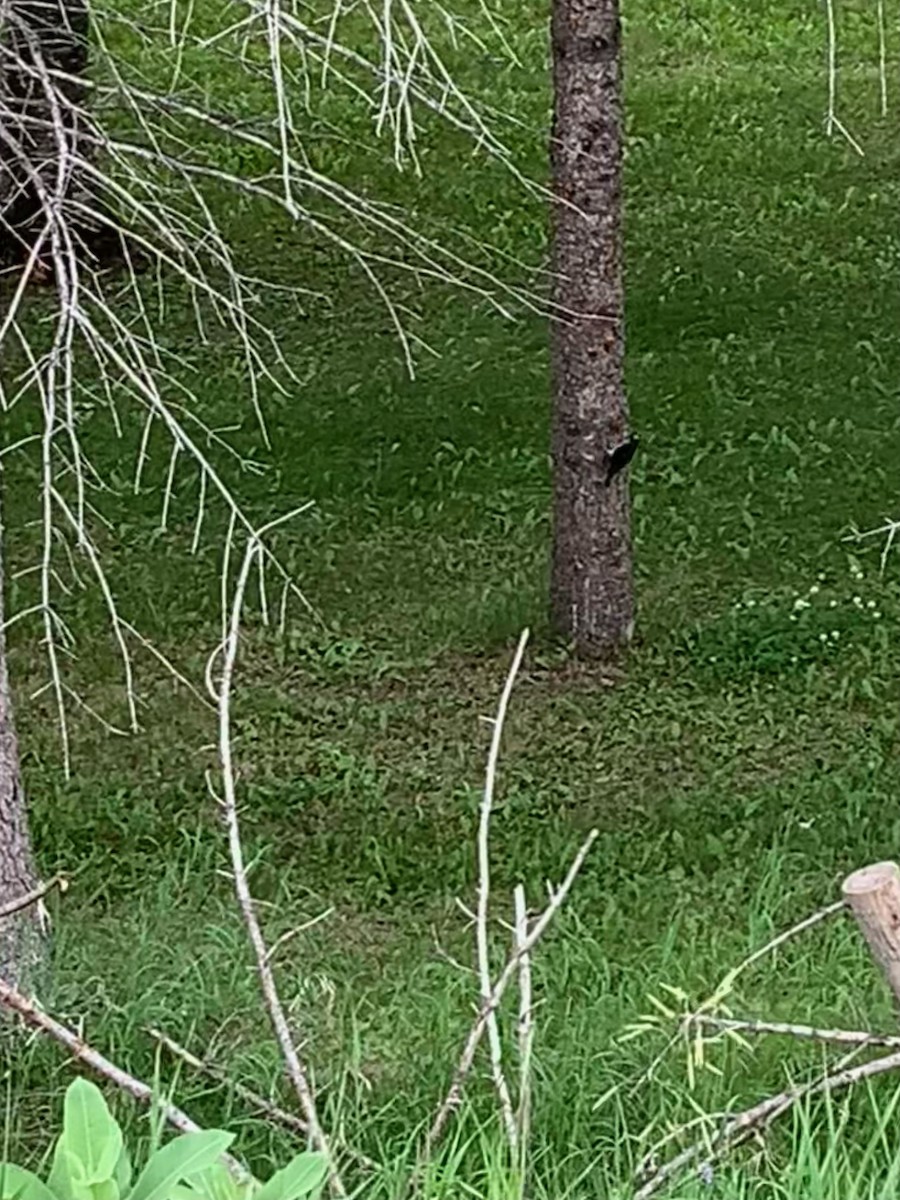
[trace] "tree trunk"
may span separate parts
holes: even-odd
[[[630,436],[628,410],[624,388],[624,309],[621,224],[622,157],[621,31],[618,0],[553,0],[552,43],[555,98],[551,149],[554,195],[552,232],[554,299],[568,315],[554,321],[552,354],[554,401],[552,448],[554,480],[554,525],[551,584],[551,613],[554,626],[572,642],[578,654],[597,657],[610,653],[630,640],[635,623],[627,466],[636,444]]]
[[[0,908],[26,894],[38,886],[28,829],[26,805],[21,779],[19,754],[9,682],[4,625],[4,608],[3,531],[0,525]],[[33,905],[28,909],[0,920],[0,979],[23,990],[32,986],[44,949],[44,918],[42,905]]]
[[[92,215],[97,206],[77,161],[88,152],[83,135],[87,127],[84,80],[88,64],[89,15],[86,0],[0,0],[0,231],[0,256],[8,262],[26,259],[37,239],[43,237],[42,252],[47,259],[51,256],[47,207],[40,193],[60,206],[76,245],[94,232],[98,224]],[[63,178],[58,173],[64,151],[66,160]]]

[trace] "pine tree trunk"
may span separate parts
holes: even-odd
[[[25,798],[21,780],[19,753],[9,681],[4,624],[4,606],[3,531],[0,525],[0,908],[23,896],[38,886],[29,836]],[[23,990],[32,987],[44,950],[43,908],[37,905],[15,915],[0,919],[0,979]]]
[[[624,294],[623,290],[621,29],[618,0],[553,0],[552,43],[555,98],[551,151],[554,193],[552,240],[555,300],[571,316],[554,322],[552,347],[554,402],[552,449],[554,480],[554,528],[551,583],[551,614],[554,625],[584,657],[604,656],[629,641],[635,624],[627,466],[631,448],[628,410],[624,387]]]

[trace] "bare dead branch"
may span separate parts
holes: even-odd
[[[529,632],[527,628],[521,634],[501,695],[492,725],[492,733],[480,812],[477,840],[478,888],[475,931],[478,971],[482,1006],[489,1004],[492,988],[489,952],[488,915],[490,896],[490,824],[502,735],[510,698],[528,641]],[[495,1009],[487,1009],[486,1028],[490,1053],[492,1075],[509,1144],[514,1151],[518,1142],[518,1130],[510,1091],[503,1069],[500,1033]]]
[[[496,1011],[510,982],[516,973],[521,959],[532,951],[563,904],[598,834],[596,829],[590,832],[577,853],[564,880],[552,894],[548,905],[532,925],[526,938],[517,944],[501,972],[488,998],[482,1004],[463,1047],[451,1084],[432,1122],[424,1146],[423,1157],[427,1159],[442,1135],[451,1116],[459,1107],[465,1082],[471,1069],[477,1047],[484,1033],[490,1014]]]
[[[757,949],[725,974],[708,999],[698,1006],[698,1013],[714,1011],[731,992],[738,977],[750,967],[779,948],[790,940],[846,908],[844,900],[840,900],[826,906],[785,930]]]
[[[250,1106],[273,1122],[304,1138],[308,1137],[308,1126],[302,1118],[281,1108],[238,1081],[231,1078],[221,1067],[197,1056],[160,1030],[150,1027],[146,1033],[171,1054],[199,1073],[230,1089]]]
[[[256,913],[247,878],[239,822],[231,734],[231,690],[238,649],[245,591],[250,573],[261,550],[259,539],[255,535],[248,542],[242,565],[235,584],[226,640],[211,656],[207,669],[207,679],[217,703],[219,718],[219,734],[218,745],[222,794],[217,800],[226,829],[236,897],[254,953],[262,994],[290,1081],[298,1098],[311,1142],[328,1160],[330,1185],[335,1196],[347,1196],[327,1138],[319,1119],[313,1088],[304,1065],[300,1061],[274,979],[268,950]],[[217,687],[212,684],[214,663],[222,652],[222,671]]]
[[[647,1200],[674,1178],[693,1164],[700,1161],[711,1164],[805,1098],[851,1086],[863,1080],[900,1068],[900,1051],[856,1066],[839,1069],[809,1083],[786,1089],[741,1112],[728,1117],[718,1132],[689,1146],[656,1170],[634,1193],[634,1200]]]
[[[223,1068],[207,1059],[200,1058],[158,1029],[148,1028],[147,1033],[171,1054],[182,1061],[194,1070],[227,1088],[270,1122],[280,1125],[289,1131],[304,1139],[308,1138],[308,1126],[303,1118],[282,1108],[247,1086],[229,1076]],[[377,1165],[373,1160],[354,1150],[342,1147],[349,1156],[361,1166],[370,1170],[376,1169]]]
[[[787,1110],[798,1101],[806,1097],[852,1085],[860,1080],[900,1067],[900,1051],[854,1067],[845,1066],[851,1057],[867,1046],[900,1046],[900,1038],[846,1030],[820,1030],[810,1026],[760,1021],[746,1021],[719,1016],[716,1011],[733,989],[735,981],[741,973],[790,940],[846,908],[844,899],[824,907],[776,936],[726,973],[712,994],[695,1012],[687,1014],[680,1022],[678,1035],[668,1043],[669,1049],[677,1037],[694,1029],[700,1041],[704,1026],[737,1037],[744,1033],[759,1034],[767,1033],[788,1035],[853,1047],[849,1055],[834,1069],[819,1079],[787,1089],[739,1113],[710,1119],[705,1125],[715,1124],[700,1141],[694,1142],[662,1165],[644,1174],[633,1200],[646,1200],[692,1164],[700,1162],[708,1166]],[[677,1133],[669,1133],[660,1145],[668,1144]],[[694,1119],[684,1130],[699,1123]]]
[[[686,1017],[685,1026],[697,1025],[726,1033],[786,1036],[830,1044],[866,1047],[900,1047],[900,1036],[876,1034],[870,1032],[822,1028],[802,1024],[745,1019],[734,1019],[699,1013]]]
[[[284,945],[285,945],[295,937],[328,919],[334,912],[334,907],[332,906],[301,924],[282,933],[268,949],[268,958],[271,963]]]
[[[529,1140],[531,1120],[531,1084],[532,1052],[535,1030],[533,1006],[533,991],[530,953],[526,951],[519,955],[518,977],[519,999],[519,1012],[516,1031],[517,1035],[519,1068],[518,1103],[515,1117],[518,1134],[518,1144],[522,1151],[520,1162],[523,1173],[525,1168],[524,1152]],[[529,924],[524,887],[518,884],[514,891],[514,951],[527,942]]]

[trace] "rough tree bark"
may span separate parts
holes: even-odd
[[[627,464],[634,450],[624,386],[624,308],[621,212],[622,161],[621,29],[618,0],[554,0],[552,20],[553,75],[555,96],[551,151],[554,194],[552,238],[555,299],[571,316],[554,321],[552,354],[554,401],[552,448],[554,480],[554,527],[551,580],[551,616],[554,624],[583,656],[603,656],[631,640],[634,610]]]
[[[3,527],[0,522],[0,908],[34,890],[37,880],[29,834],[12,700],[10,691],[4,625]],[[44,919],[42,906],[38,904],[12,916],[0,919],[0,979],[11,985],[25,991],[33,984],[44,950]]]

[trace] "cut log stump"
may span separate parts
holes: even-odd
[[[891,989],[896,1005],[900,1010],[900,866],[890,860],[867,866],[852,873],[843,881],[843,895],[872,954],[883,973]]]

